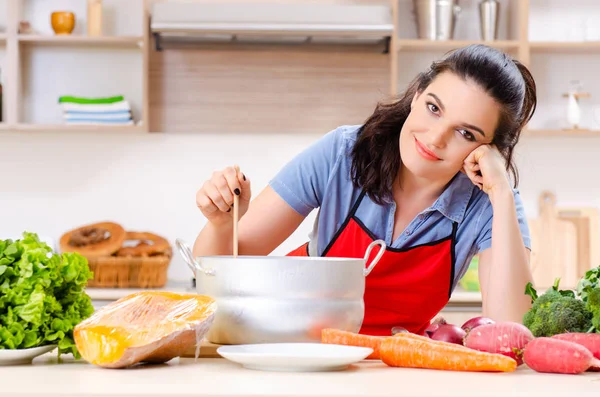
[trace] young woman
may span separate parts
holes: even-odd
[[[387,245],[385,253],[366,279],[364,322],[360,332],[373,335],[389,335],[393,326],[401,326],[412,332],[422,333],[435,315],[446,305],[457,282],[467,269],[473,255],[479,255],[479,274],[484,314],[497,320],[520,321],[531,303],[524,293],[526,284],[532,280],[529,264],[530,237],[522,204],[517,188],[518,178],[513,162],[513,151],[522,130],[534,113],[537,100],[535,82],[526,67],[502,52],[484,45],[472,45],[452,52],[416,77],[397,101],[377,108],[364,124],[357,126],[342,126],[330,132],[287,164],[251,203],[250,179],[233,166],[214,173],[197,193],[197,204],[208,221],[195,242],[194,255],[230,255],[232,251],[232,213],[233,194],[239,195],[239,255],[267,255],[293,233],[312,209],[320,209],[310,241],[288,255],[363,257],[368,245],[375,239],[383,239]]]

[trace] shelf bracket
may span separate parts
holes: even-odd
[[[155,41],[155,49],[157,52],[161,52],[162,51],[160,34],[158,33],[153,33],[153,34]]]
[[[382,53],[385,54],[389,54],[390,50],[391,38],[391,36],[386,36],[385,39],[385,45],[384,49]]]

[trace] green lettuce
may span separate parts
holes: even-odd
[[[0,240],[0,349],[22,349],[54,344],[58,346],[58,355],[71,353],[76,358],[81,358],[73,339],[73,331],[75,326],[94,312],[90,297],[85,292],[85,287],[93,275],[89,268],[87,259],[78,253],[56,253],[34,233],[24,232],[21,239],[14,240]]]

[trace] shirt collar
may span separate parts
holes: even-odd
[[[430,209],[438,211],[446,217],[453,221],[460,223],[464,218],[467,207],[472,195],[475,186],[471,180],[466,175],[461,172],[459,172],[452,180],[447,187],[434,203]]]

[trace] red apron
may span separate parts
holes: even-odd
[[[406,328],[410,332],[423,334],[432,319],[447,304],[452,291],[452,285],[454,278],[455,246],[457,223],[453,222],[452,233],[448,236],[436,241],[402,249],[388,248],[367,277],[364,296],[365,312],[360,334],[390,336],[392,327],[398,326]],[[342,225],[324,251],[322,257],[340,257],[363,258],[367,248],[376,238],[356,216],[356,211],[365,195],[363,191]],[[308,256],[308,242],[287,254],[290,256]],[[375,248],[367,262],[368,265],[381,248]]]

